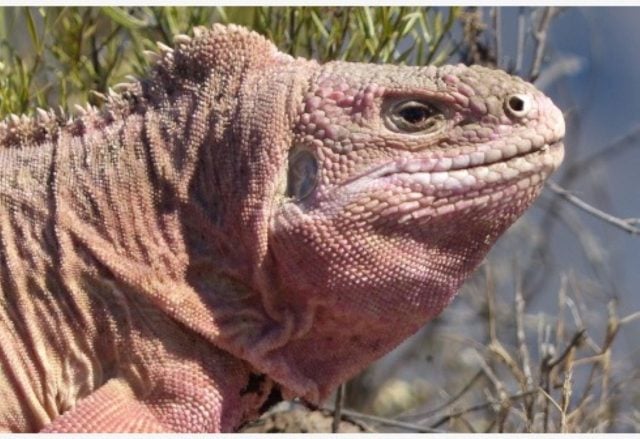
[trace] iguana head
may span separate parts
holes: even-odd
[[[531,85],[504,72],[476,66],[411,67],[334,62],[323,66],[315,73],[303,101],[289,152],[286,196],[279,203],[270,237],[284,283],[303,297],[336,302],[335,307],[384,320],[421,321],[438,313],[497,237],[531,204],[545,179],[563,160],[564,117],[549,99]]]
[[[549,99],[531,85],[503,72],[475,66],[415,67],[334,62],[322,64],[281,54],[261,36],[237,27],[217,27],[185,43],[158,65],[156,76],[171,90],[162,89],[159,108],[175,116],[157,118],[165,123],[178,115],[189,129],[184,133],[161,128],[177,137],[168,143],[194,154],[176,181],[189,190],[184,202],[198,208],[183,215],[189,264],[187,280],[197,295],[171,307],[170,313],[219,345],[247,361],[297,394],[317,402],[338,384],[401,342],[443,309],[502,232],[519,217],[539,193],[543,182],[563,159],[564,117]]]
[[[522,214],[538,194],[546,177],[561,163],[563,152],[564,121],[562,114],[546,96],[527,83],[504,72],[476,66],[413,67],[332,62],[321,67],[313,74],[301,105],[288,155],[286,191],[273,215],[270,242],[280,288],[310,314],[309,332],[286,349],[291,361],[319,382],[322,394],[335,383],[336,375],[345,377],[407,337],[448,305],[462,282],[479,263],[496,239]]]

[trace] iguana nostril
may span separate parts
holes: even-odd
[[[519,118],[523,117],[527,115],[531,108],[531,100],[530,96],[526,95],[518,94],[514,94],[507,97],[505,103],[506,111],[511,115],[515,117]]]

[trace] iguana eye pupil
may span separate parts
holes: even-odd
[[[423,106],[414,105],[403,108],[399,111],[399,115],[407,121],[408,123],[418,125],[426,119],[431,116],[431,111]]]

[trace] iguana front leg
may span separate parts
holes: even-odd
[[[63,414],[41,431],[46,432],[161,432],[173,429],[157,417],[154,406],[145,401],[138,399],[126,381],[115,377],[78,404],[74,409]]]
[[[160,358],[156,364],[163,364],[162,370],[150,371],[150,376],[144,380],[134,376],[113,378],[43,429],[44,432],[229,432],[250,416],[255,416],[258,409],[268,397],[272,387],[271,381],[252,373],[248,365],[220,352],[220,359],[213,364],[201,358],[184,361],[177,358]]]

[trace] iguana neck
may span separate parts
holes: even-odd
[[[114,301],[123,300],[127,305],[109,304],[107,310],[132,306],[145,308],[144,320],[167,319],[206,340],[240,359],[254,358],[252,351],[274,350],[308,328],[305,321],[297,321],[286,308],[293,305],[274,287],[266,261],[271,214],[262,209],[264,199],[278,199],[286,182],[286,162],[296,115],[316,63],[282,57],[251,72],[215,73],[195,84],[161,80],[162,68],[153,80],[133,84],[122,102],[129,105],[126,112],[112,111],[103,127],[86,129],[83,118],[77,124],[82,130],[58,134],[54,145],[41,145],[37,157],[46,156],[48,170],[38,180],[47,189],[36,206],[49,203],[40,222],[49,224],[51,244],[44,249],[55,249],[58,266],[52,269],[59,278],[58,290],[75,291],[73,302],[81,303],[86,292],[115,290],[107,295]],[[113,324],[117,332],[136,321]],[[86,318],[96,317],[95,307]],[[277,84],[267,78],[279,77]]]

